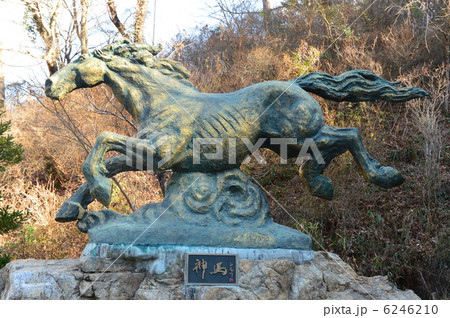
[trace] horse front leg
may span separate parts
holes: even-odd
[[[80,219],[82,215],[86,212],[87,206],[95,200],[93,196],[91,195],[88,182],[84,182],[78,189],[70,198],[66,200],[58,211],[55,220],[59,222],[71,222]],[[135,168],[127,164],[126,155],[120,155],[116,157],[105,159],[105,165],[108,172],[106,176],[110,178],[121,172],[128,171],[135,171]]]
[[[155,149],[150,142],[142,139],[127,137],[115,133],[107,132],[102,132],[98,137],[91,151],[83,165],[82,169],[88,183],[91,195],[104,205],[108,207],[111,199],[111,193],[112,183],[109,177],[104,157],[108,151],[116,151],[125,154],[126,165],[130,165],[130,170],[134,170],[138,162],[138,169],[141,170],[154,167],[147,167],[147,158],[155,153]]]

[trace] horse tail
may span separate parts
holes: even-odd
[[[417,98],[428,96],[429,92],[420,88],[414,87],[396,87],[401,82],[391,82],[386,80],[367,70],[352,70],[337,76],[332,76],[326,73],[316,72],[301,76],[294,80],[300,87],[307,91],[318,95],[324,98],[335,101],[348,101],[353,102],[383,100],[397,102],[406,101]]]

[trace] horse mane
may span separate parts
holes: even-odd
[[[189,86],[194,86],[191,82],[187,80],[191,75],[188,69],[180,62],[165,58],[157,58],[156,55],[162,50],[162,46],[152,46],[145,43],[134,43],[127,39],[121,39],[100,49],[94,50],[93,55],[98,58],[108,63],[112,61],[117,57],[125,58],[132,63],[141,65],[152,69],[156,69],[163,74],[172,77]],[[121,67],[114,66],[115,69],[120,70],[126,70],[128,66],[122,64]],[[132,68],[130,64],[128,68]]]

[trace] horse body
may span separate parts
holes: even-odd
[[[118,99],[137,122],[140,131],[137,139],[106,132],[101,133],[83,166],[83,170],[89,186],[82,186],[71,202],[84,208],[95,198],[107,206],[110,200],[111,182],[108,178],[121,171],[139,169],[137,162],[144,162],[146,168],[163,170],[212,172],[239,167],[241,163],[250,153],[249,144],[254,145],[261,138],[268,139],[260,146],[280,152],[280,146],[271,144],[270,138],[290,138],[296,142],[288,145],[288,157],[296,156],[307,138],[312,138],[325,161],[309,160],[300,168],[300,175],[313,195],[328,199],[333,197],[332,181],[321,175],[333,158],[349,149],[367,180],[377,185],[388,188],[401,184],[404,180],[398,171],[390,167],[383,167],[367,153],[358,130],[354,128],[337,128],[324,125],[323,115],[319,105],[303,88],[330,99],[355,101],[380,99],[398,101],[426,96],[427,92],[417,88],[400,88],[368,71],[361,70],[351,71],[335,77],[322,73],[312,73],[289,82],[271,81],[255,84],[235,92],[223,94],[200,93],[187,79],[190,73],[180,63],[165,59],[157,59],[153,48],[141,43],[131,43],[121,41],[95,52],[93,56],[83,57],[68,65],[46,81],[46,93],[49,97],[59,99],[77,88],[90,87],[103,83],[109,85]],[[223,149],[223,157],[213,160],[206,160],[206,154],[216,152],[216,146],[205,146],[200,149],[200,164],[194,164],[193,152],[195,140],[220,139]],[[113,150],[124,155],[105,161],[105,153]],[[139,145],[139,150],[130,151],[130,145]],[[161,166],[155,164],[164,161]]]
[[[302,89],[296,85],[288,82],[271,81],[253,85],[232,93],[224,94],[205,94],[199,93],[194,98],[199,109],[192,124],[192,136],[186,150],[191,156],[187,158],[187,166],[189,171],[204,170],[222,170],[231,168],[227,154],[233,149],[229,149],[230,139],[234,139],[237,160],[233,167],[239,167],[242,161],[250,154],[249,147],[243,143],[243,137],[253,146],[261,137],[267,140],[262,147],[270,148],[279,154],[279,146],[275,147],[268,142],[269,138],[295,138],[299,144],[288,146],[297,150],[291,152],[298,154],[304,140],[315,135],[323,125],[323,115],[318,103]],[[222,161],[212,161],[208,163],[203,155],[199,156],[206,164],[199,166],[192,165],[192,140],[204,138],[220,138],[223,142],[225,156]],[[206,147],[207,153],[215,151]],[[171,168],[176,171],[178,167]]]
[[[116,65],[112,67],[107,65],[104,82],[112,88],[116,96],[136,120],[140,131],[145,131],[147,135],[141,135],[140,139],[145,139],[149,132],[157,132],[163,137],[179,136],[175,138],[168,138],[164,144],[155,149],[155,156],[162,158],[166,156],[164,148],[173,153],[163,168],[175,171],[220,171],[237,167],[250,154],[248,147],[239,139],[245,136],[253,145],[260,138],[296,138],[300,143],[289,146],[299,151],[304,139],[314,136],[323,125],[323,115],[319,105],[309,94],[293,82],[271,81],[255,84],[235,92],[222,94],[201,93],[194,87],[187,85],[181,85],[177,79],[170,78],[148,68],[122,61],[120,70]],[[202,163],[198,165],[193,164],[193,139],[220,138],[223,143],[224,155],[222,159],[215,160],[208,165]],[[236,162],[231,164],[227,154],[231,153],[229,138],[236,139]],[[213,147],[201,147],[201,151],[213,152]],[[202,161],[206,160],[201,152],[200,157]],[[274,151],[278,152],[277,147],[271,147]],[[162,167],[149,167],[154,170]]]
[[[272,134],[286,137],[287,127],[291,127],[289,133],[294,137],[304,138],[312,136],[323,124],[323,117],[322,112],[317,101],[296,84],[291,82],[271,81],[255,84],[235,92],[222,94],[206,93],[201,93],[194,87],[180,84],[179,80],[162,75],[157,71],[141,66],[127,67],[126,74],[117,72],[117,68],[111,68],[105,77],[105,83],[113,88],[115,94],[133,116],[136,120],[140,131],[149,128],[163,129],[173,117],[176,124],[181,116],[190,117],[191,123],[200,126],[205,121],[220,131],[215,133],[204,127],[196,127],[207,131],[198,131],[198,137],[211,138],[224,137],[229,134],[243,135],[235,132],[243,132],[249,129],[268,135]],[[137,81],[136,74],[144,75],[145,81],[140,77]],[[282,123],[272,120],[277,117],[281,117]],[[221,129],[228,122],[232,127]],[[299,130],[298,135],[293,135],[295,130]]]

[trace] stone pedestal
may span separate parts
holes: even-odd
[[[368,277],[359,276],[336,255],[324,252],[312,252],[314,258],[307,260],[308,255],[304,253],[303,264],[296,264],[292,257],[267,260],[239,260],[239,286],[194,286],[185,284],[185,265],[179,261],[182,254],[182,249],[168,253],[162,250],[131,249],[129,253],[119,247],[99,247],[95,250],[91,244],[80,259],[60,260],[23,260],[13,261],[0,271],[0,299],[165,299],[169,300],[182,299],[357,299],[419,299],[411,290],[403,291],[398,289],[383,276]],[[120,259],[108,258],[118,251],[124,252]],[[252,251],[248,251],[247,256],[255,255]],[[273,251],[275,256],[277,252],[286,253],[281,251]]]
[[[171,267],[176,265],[181,268],[185,266],[187,254],[230,254],[237,255],[238,260],[243,260],[260,261],[267,260],[286,259],[291,261],[298,265],[310,262],[314,257],[314,252],[310,250],[278,249],[251,249],[199,246],[136,246],[101,244],[89,243],[86,247],[81,258],[85,262],[91,262],[98,259],[108,260],[112,261],[118,259],[133,263],[134,268],[144,270],[151,274],[161,275]],[[102,270],[100,267],[95,270]]]

